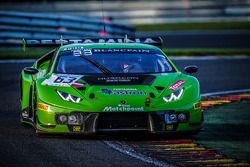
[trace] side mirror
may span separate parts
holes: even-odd
[[[198,67],[194,65],[190,66],[186,66],[184,69],[186,73],[191,73],[189,74],[193,73],[196,73],[198,71]]]
[[[38,73],[39,72],[36,68],[30,67],[25,67],[24,69],[24,73],[33,75]]]

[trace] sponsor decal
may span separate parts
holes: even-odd
[[[98,77],[97,80],[99,81],[114,82],[130,82],[134,80],[139,80],[139,77],[121,76],[123,77]]]
[[[128,90],[130,89],[126,90],[119,90],[113,89],[113,90],[106,88],[101,88],[100,91],[101,92],[106,95],[143,95],[141,96],[147,95],[147,92],[140,91],[134,90]]]
[[[140,85],[138,84],[148,85],[152,83],[156,77],[151,75],[122,75],[118,74],[120,75],[109,76],[103,75],[91,75],[83,76],[83,78],[81,78],[89,84],[92,85]]]
[[[71,86],[77,88],[82,87],[87,83],[85,82],[80,82],[76,81],[76,82],[71,84]]]
[[[81,75],[77,75],[61,74],[52,74],[50,78],[43,81],[42,85],[55,86],[63,86],[68,87],[72,85],[81,84],[82,87],[84,83],[80,82],[82,83],[77,82],[78,80],[82,78],[82,76]]]
[[[63,49],[63,51],[67,51],[76,50],[82,50],[86,49],[82,46],[74,46],[72,47],[68,47]]]
[[[130,105],[126,105],[120,104],[116,107],[114,107],[108,106],[103,109],[104,112],[113,112],[117,111],[126,112],[143,111],[144,111],[144,107],[131,107]]]
[[[166,125],[166,130],[169,131],[174,130],[174,125],[172,124],[168,125]]]
[[[129,67],[129,65],[127,64],[123,64],[123,68],[125,69]]]
[[[194,109],[200,109],[202,107],[201,102],[198,102],[194,104]]]
[[[171,90],[175,91],[176,90],[184,84],[186,82],[183,80],[179,80],[173,84],[169,87],[169,90]]]
[[[155,50],[143,49],[139,49],[133,48],[135,49],[125,48],[111,48],[107,49],[105,48],[101,48],[99,49],[92,49],[92,52],[95,53],[150,53],[154,52],[152,53],[158,52]]]
[[[57,39],[59,40],[51,39],[33,40],[26,40],[26,44],[29,45],[51,45],[56,44],[60,45],[61,43],[66,44],[89,43],[137,43],[154,44],[160,44],[161,42],[159,38],[126,38],[126,40],[123,38],[111,38],[101,39],[103,38],[97,39],[98,38],[94,39]]]
[[[83,55],[89,56],[93,54],[94,53],[159,53],[159,51],[157,50],[141,49],[137,49],[121,48],[108,48],[110,49],[102,48],[97,48],[99,49],[93,48],[86,48],[78,46],[74,46],[76,47],[72,47],[64,48],[63,51],[72,51],[73,55],[76,56],[80,56],[80,54],[85,54]]]
[[[72,129],[73,132],[80,132],[81,130],[81,126],[73,126]]]
[[[38,103],[37,108],[41,110],[48,111],[49,111],[49,106],[42,103]]]
[[[90,49],[84,49],[82,50],[73,50],[73,56],[81,56],[79,55],[91,56],[92,54],[92,50]]]
[[[113,90],[118,91],[122,91],[120,90],[126,91],[124,90],[131,91],[137,91],[137,89],[135,88],[113,88]]]
[[[81,50],[74,50],[73,52],[73,56],[81,56],[82,52],[81,54]]]

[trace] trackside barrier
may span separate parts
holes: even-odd
[[[10,43],[12,42],[8,39],[20,39],[24,38],[33,39],[60,39],[62,35],[63,38],[72,39],[76,38],[97,37],[124,37],[125,35],[132,36],[134,35],[134,29],[132,26],[119,23],[115,23],[110,21],[104,21],[101,19],[87,18],[76,16],[54,15],[50,14],[36,13],[14,12],[12,11],[8,12],[4,11],[0,11],[0,43],[6,42],[7,38]]]
[[[37,0],[36,2],[28,3],[2,3],[0,6],[0,10],[11,11],[11,10],[27,12],[41,12],[46,14],[50,13],[54,14],[69,15],[97,18],[102,18],[104,12],[105,17],[111,18],[116,21],[119,21],[124,23],[141,24],[170,23],[177,23],[184,22],[182,23],[205,22],[216,22],[239,21],[249,21],[250,15],[250,0],[182,0],[178,1],[172,0],[159,0],[149,1],[143,0],[123,1],[105,0],[103,4],[99,1],[71,1]]]

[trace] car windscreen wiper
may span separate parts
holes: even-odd
[[[89,57],[82,54],[79,56],[83,58],[86,60],[102,71],[104,74],[109,75],[113,75],[112,71],[111,71],[105,67],[101,64],[100,64],[94,60]]]

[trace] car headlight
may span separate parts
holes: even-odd
[[[82,99],[78,97],[74,96],[64,92],[58,90],[56,91],[57,93],[63,100],[75,103],[78,103],[82,101]]]
[[[176,91],[171,93],[170,95],[163,97],[163,99],[165,102],[169,102],[174,101],[180,99],[180,98],[182,95],[184,91],[184,89],[180,89]]]

